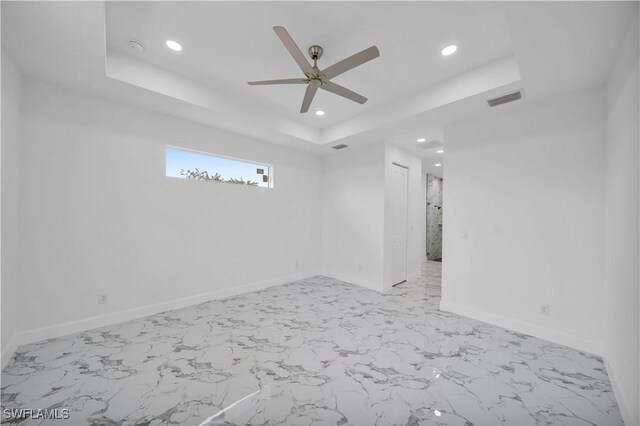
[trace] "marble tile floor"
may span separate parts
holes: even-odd
[[[69,409],[68,420],[27,419],[19,424],[91,425],[198,425],[202,424],[345,425],[621,425],[622,420],[601,358],[474,320],[438,310],[441,263],[426,262],[421,278],[396,286],[387,295],[321,276],[238,296],[20,347],[2,374],[2,408]]]

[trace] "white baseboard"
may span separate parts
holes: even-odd
[[[603,352],[603,343],[579,337],[553,329],[502,316],[461,305],[440,300],[440,310],[450,312],[499,326],[510,330],[529,335],[560,344],[582,351],[602,356]]]
[[[210,301],[229,297],[244,293],[260,290],[285,283],[318,275],[317,271],[311,271],[291,275],[274,279],[257,282],[235,287],[218,290],[211,292],[182,298],[98,316],[81,319],[53,325],[19,332],[12,339],[6,350],[2,354],[2,369],[19,346],[44,340],[63,336],[132,320],[168,311],[182,308]]]
[[[357,285],[362,287],[380,292],[382,292],[382,284],[377,284],[359,279],[351,275],[329,270],[323,270],[321,275],[341,281],[348,283]]]
[[[341,281],[357,285],[365,288],[374,290],[383,293],[387,292],[394,286],[390,284],[385,284],[381,283],[377,284],[373,282],[363,280],[357,277],[351,275],[330,270],[323,270],[322,275]],[[407,281],[421,277],[421,271],[417,271],[407,275]]]
[[[603,356],[606,371],[613,389],[615,397],[623,418],[624,424],[628,426],[639,426],[634,420],[627,400],[621,388],[620,387],[613,369],[609,361],[607,356]]]

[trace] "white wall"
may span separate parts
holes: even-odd
[[[605,328],[604,339],[608,373],[612,380],[617,399],[627,425],[640,425],[639,405],[639,315],[639,224],[639,116],[639,53],[638,8],[636,3],[635,13],[630,16],[630,25],[607,85],[607,116],[605,238],[604,279]]]
[[[385,290],[385,166],[394,161],[410,166],[408,273],[417,276],[423,254],[424,187],[420,159],[395,148],[379,144],[344,150],[324,159],[97,98],[28,78],[23,86],[22,149],[18,165],[20,182],[20,300],[30,300],[19,312],[19,344],[94,327],[310,275],[318,272],[380,291]],[[166,144],[274,164],[275,189],[267,189],[189,181],[164,177]],[[107,294],[108,304],[97,304],[99,294]]]
[[[385,198],[385,147],[383,143],[357,147],[349,147],[323,158],[322,211],[322,270],[325,275],[380,291],[383,291],[384,220]]]
[[[384,289],[388,291],[394,283],[391,276],[392,261],[391,232],[392,228],[391,219],[392,202],[393,198],[391,194],[392,189],[391,180],[394,162],[408,167],[407,231],[407,275],[408,279],[418,277],[421,269],[421,264],[425,256],[426,221],[426,196],[422,168],[422,160],[418,157],[387,143],[385,147],[385,158],[384,162],[385,172],[385,227],[384,250]]]
[[[1,180],[2,184],[1,201],[1,227],[2,231],[1,246],[1,335],[2,367],[8,361],[8,357],[14,348],[14,337],[18,330],[18,314],[19,310],[18,301],[18,221],[19,189],[18,171],[21,97],[21,76],[10,58],[2,48],[1,123]]]
[[[175,307],[176,303],[161,303],[183,298],[181,304],[194,303],[215,296],[232,294],[239,289],[251,289],[318,273],[320,265],[320,161],[308,154],[77,93],[26,78],[23,93],[22,142],[24,146],[21,164],[22,194],[20,262],[21,298],[30,302],[21,304],[20,319],[22,330],[30,331],[33,338],[100,325],[102,321],[73,321],[135,309],[133,313],[107,317],[109,321],[151,313],[155,310],[139,308],[156,304],[165,309]],[[273,189],[190,181],[165,177],[165,148],[167,144],[273,164],[275,185]],[[108,293],[108,304],[96,304],[99,293]],[[55,330],[37,328],[66,322],[73,322]]]
[[[363,146],[346,148],[324,158],[323,162],[322,221],[322,270],[325,275],[380,291],[388,291],[391,287],[391,226],[390,220],[391,198],[391,178],[393,161],[408,167],[407,272],[409,278],[418,277],[424,254],[424,240],[425,196],[421,159],[391,145],[379,143]]]
[[[603,305],[604,211],[604,144],[606,136],[604,89],[565,93],[539,102],[526,98],[519,102],[498,107],[477,118],[445,128],[446,160],[444,201],[443,280],[441,308],[587,351],[601,353],[604,327]],[[541,304],[550,304],[550,316],[543,316],[540,311]],[[467,232],[468,238],[462,239],[463,232]]]

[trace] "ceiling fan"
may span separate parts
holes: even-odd
[[[344,87],[330,81],[335,77],[380,56],[377,46],[372,46],[360,52],[346,58],[322,70],[317,67],[317,62],[323,54],[323,48],[317,45],[309,47],[308,52],[313,62],[312,67],[285,28],[276,25],[273,29],[304,74],[306,78],[298,78],[247,82],[251,85],[307,84],[300,112],[307,113],[318,88],[341,96],[358,103],[363,104],[367,101],[367,98]]]

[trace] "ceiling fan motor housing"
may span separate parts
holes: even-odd
[[[323,53],[323,48],[317,45],[313,45],[309,47],[308,52],[311,58],[315,61],[321,58],[321,57]]]

